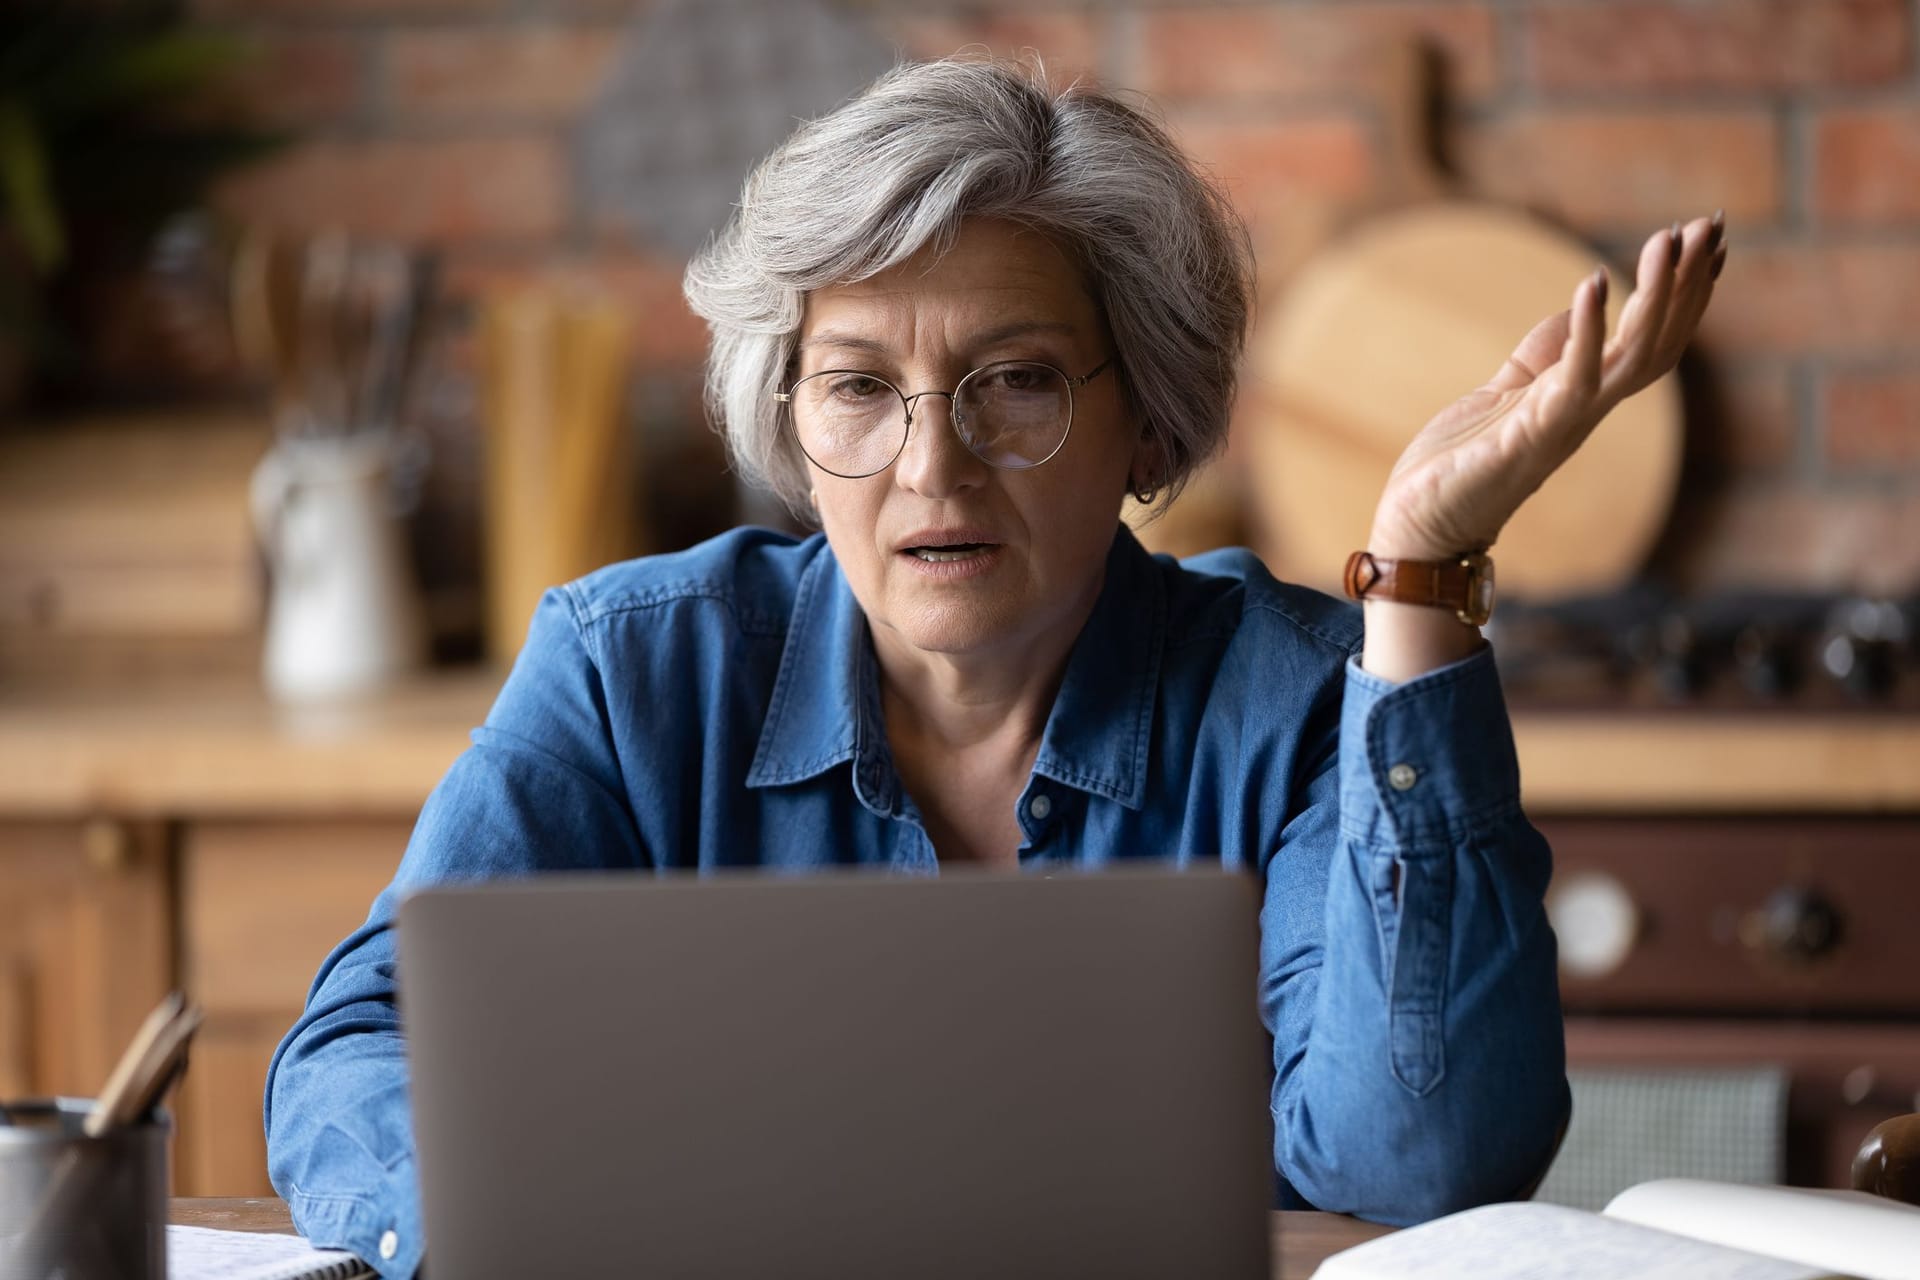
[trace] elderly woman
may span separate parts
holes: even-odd
[[[1119,519],[1123,497],[1165,502],[1223,440],[1251,297],[1250,261],[1234,215],[1156,125],[1116,98],[985,61],[943,61],[900,68],[832,114],[804,126],[752,174],[732,223],[687,271],[687,297],[712,328],[711,399],[739,465],[820,525],[806,540],[743,529],[688,551],[612,566],[547,594],[489,719],[428,802],[392,885],[326,962],[270,1069],[266,1116],[272,1176],[303,1232],[409,1275],[422,1255],[395,985],[393,916],[401,894],[430,882],[564,869],[879,866],[922,875],[960,861],[1022,868],[1093,867],[1146,858],[1244,868],[1263,884],[1260,1002],[1273,1053],[1270,1126],[1281,1201],[1403,1223],[1527,1191],[1544,1171],[1569,1111],[1552,938],[1542,908],[1550,853],[1520,812],[1514,752],[1491,655],[1477,631],[1484,560],[1508,518],[1615,404],[1672,366],[1699,320],[1725,252],[1717,217],[1651,237],[1616,337],[1605,336],[1603,272],[1576,283],[1569,310],[1541,321],[1490,380],[1424,426],[1391,474],[1351,581],[1363,610],[1275,580],[1245,551],[1176,562],[1147,554]],[[1443,566],[1435,591],[1386,593],[1426,563]]]

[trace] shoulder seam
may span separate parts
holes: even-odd
[[[576,623],[584,628],[598,624],[624,614],[646,611],[686,600],[711,600],[726,609],[742,632],[776,638],[784,634],[788,618],[771,613],[741,610],[734,593],[701,582],[661,585],[641,592],[624,594],[611,600],[596,604],[586,617],[581,618],[576,608]]]
[[[1306,620],[1277,600],[1252,599],[1251,591],[1245,607],[1246,612],[1258,610],[1274,614],[1284,618],[1297,629],[1344,654],[1353,653],[1364,638],[1364,626],[1355,626],[1353,635],[1344,637]]]

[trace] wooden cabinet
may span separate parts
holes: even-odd
[[[247,685],[0,699],[0,1099],[55,1093],[93,1097],[141,1021],[167,991],[179,986],[206,1011],[175,1097],[174,1192],[191,1196],[267,1195],[261,1095],[271,1052],[302,1009],[308,987],[329,949],[357,926],[396,868],[420,805],[484,716],[498,678],[477,673],[428,681],[358,705],[281,709]]]
[[[329,949],[362,922],[374,898],[390,879],[410,833],[410,818],[327,821],[212,820],[191,822],[37,821],[0,823],[0,1098],[54,1095],[94,1096],[142,1020],[167,991],[179,985],[207,1014],[190,1054],[190,1068],[175,1099],[174,1191],[182,1195],[268,1195],[260,1104],[270,1055],[303,1006],[308,986]]]
[[[180,1195],[272,1195],[266,1175],[261,1100],[272,1050],[300,1013],[310,983],[330,949],[364,921],[371,902],[391,878],[410,832],[410,822],[393,818],[339,821],[203,821],[182,827],[178,848],[181,983],[207,1013],[178,1104],[177,1179]]]
[[[98,819],[90,821],[0,821],[0,1096],[96,1093],[122,1048],[173,982],[169,909],[169,861],[163,825],[135,823]]]

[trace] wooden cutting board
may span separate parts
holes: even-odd
[[[1377,218],[1326,250],[1296,278],[1255,351],[1246,387],[1249,455],[1262,554],[1277,576],[1324,585],[1336,584],[1348,553],[1365,545],[1375,505],[1397,456],[1420,427],[1438,411],[1491,376],[1534,323],[1567,305],[1574,285],[1595,265],[1594,255],[1578,242],[1518,211],[1480,203],[1447,200]],[[1663,525],[1677,484],[1682,444],[1680,390],[1670,374],[1614,410],[1583,446],[1513,517],[1495,550],[1501,591],[1531,599],[1606,591],[1623,585],[1639,568]],[[1614,324],[1631,283],[1611,270],[1609,325]]]
[[[1240,419],[1260,554],[1279,577],[1336,590],[1348,552],[1364,546],[1379,495],[1401,450],[1435,413],[1491,377],[1534,323],[1569,306],[1575,285],[1599,263],[1599,254],[1575,237],[1524,211],[1460,196],[1432,164],[1424,57],[1412,48],[1389,51],[1384,63],[1389,206],[1320,250],[1269,305],[1252,344]],[[1577,453],[1513,516],[1494,552],[1502,592],[1534,599],[1602,592],[1620,587],[1637,572],[1665,522],[1680,470],[1683,417],[1678,383],[1671,373],[1612,412]],[[1610,267],[1609,333],[1633,283]]]

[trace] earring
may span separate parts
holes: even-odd
[[[1131,491],[1132,496],[1136,502],[1143,506],[1151,505],[1157,497],[1157,489],[1150,486],[1136,486]]]

